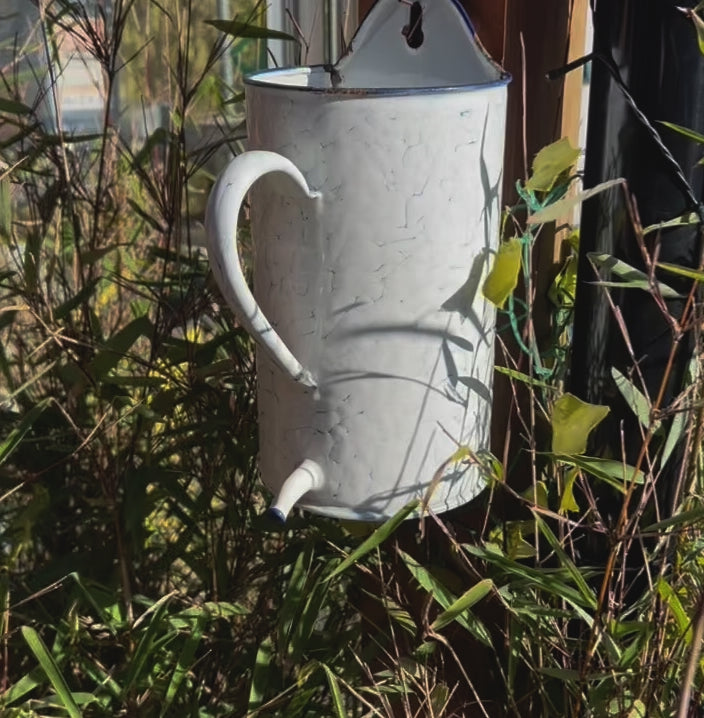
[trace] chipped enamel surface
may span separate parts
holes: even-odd
[[[246,88],[250,151],[236,158],[217,182],[210,199],[206,224],[211,264],[224,296],[260,345],[257,357],[262,481],[278,496],[272,507],[284,517],[292,505],[339,518],[383,520],[415,497],[423,497],[438,476],[429,505],[438,513],[472,500],[485,486],[476,466],[447,463],[460,444],[477,451],[489,447],[495,311],[481,296],[481,284],[499,237],[499,203],[505,119],[505,77],[480,53],[475,55],[480,68],[468,68],[467,87],[458,87],[454,75],[438,86],[439,63],[431,61],[425,81],[421,75],[427,59],[415,65],[411,87],[394,69],[373,91],[341,85],[353,61],[342,61],[337,87],[332,86],[331,73],[317,67],[259,73]],[[251,226],[255,245],[253,297],[243,280],[234,239],[239,205],[251,184]],[[388,28],[402,27],[408,8],[395,0],[378,3],[368,17],[358,47],[353,44],[354,72],[364,77],[363,55],[366,27],[378,12]],[[455,22],[459,11],[450,0],[433,0],[432,6],[446,6]],[[433,25],[428,21],[423,32],[429,50]],[[463,25],[462,43],[473,42],[470,29]],[[376,51],[371,59],[377,65],[383,61]],[[452,54],[446,35],[444,53]]]

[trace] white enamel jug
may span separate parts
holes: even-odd
[[[476,464],[448,461],[462,445],[478,452],[489,445],[495,311],[481,296],[481,284],[498,241],[507,75],[485,55],[462,8],[452,0],[429,0],[419,3],[379,0],[368,14],[345,55],[335,67],[302,67],[261,72],[246,79],[246,97],[249,150],[236,157],[217,180],[209,200],[206,221],[210,264],[223,296],[258,344],[257,357],[261,476],[275,496],[271,512],[283,520],[293,505],[332,517],[377,521],[391,516],[414,497],[425,498],[436,513],[472,500],[485,486]],[[254,240],[253,293],[248,288],[238,256],[236,240],[239,208],[251,188],[251,231]]]

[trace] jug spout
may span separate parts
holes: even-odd
[[[283,524],[292,508],[308,491],[322,489],[325,480],[323,471],[318,463],[310,459],[305,459],[298,468],[294,470],[284,482],[279,491],[277,496],[268,511],[269,516]]]

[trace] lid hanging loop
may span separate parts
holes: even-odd
[[[424,36],[422,28],[423,14],[423,9],[420,1],[411,2],[408,0],[398,0],[403,3],[410,6],[410,12],[409,21],[407,25],[402,28],[402,33],[406,38],[406,42],[411,49],[416,49],[422,45],[424,40]]]

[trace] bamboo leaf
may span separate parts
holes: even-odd
[[[177,662],[168,685],[162,706],[160,716],[165,716],[170,706],[176,697],[184,679],[190,670],[193,664],[196,651],[202,639],[203,633],[209,619],[208,613],[203,610],[196,620],[194,628],[186,637]]]
[[[669,220],[650,225],[644,228],[643,232],[644,236],[660,230],[695,225],[699,224],[700,220],[697,214],[693,212],[689,212]]]
[[[614,460],[595,457],[573,456],[554,454],[553,458],[558,461],[583,470],[589,474],[609,484],[621,492],[625,492],[628,484],[632,482],[640,485],[645,482],[645,477],[642,471],[636,471],[634,467]]]
[[[657,582],[657,590],[659,595],[670,611],[676,623],[681,636],[685,639],[686,644],[690,645],[692,641],[692,624],[677,594],[664,578],[660,578]]]
[[[96,377],[104,378],[112,370],[127,353],[136,341],[142,336],[149,336],[153,328],[152,324],[147,315],[143,315],[134,319],[110,337],[103,347],[96,355],[91,363],[91,367]]]
[[[527,190],[549,192],[554,186],[559,177],[572,168],[579,158],[580,150],[571,146],[569,138],[565,137],[548,145],[540,150],[536,155],[532,164],[532,174],[525,184]]]
[[[11,239],[12,227],[13,209],[11,201],[11,186],[8,178],[0,177],[0,238],[7,241]]]
[[[542,208],[528,217],[527,222],[530,225],[543,224],[563,218],[572,209],[594,196],[614,187],[625,183],[624,179],[614,179],[599,184],[594,187],[576,194],[568,196]]]
[[[579,512],[579,506],[574,497],[574,487],[575,481],[579,474],[578,469],[571,469],[565,476],[564,484],[560,498],[560,502],[558,510],[559,513],[564,515],[570,512]]]
[[[271,39],[278,39],[298,42],[296,37],[284,32],[257,25],[234,20],[206,20],[205,23],[217,29],[225,34],[238,38]]]
[[[502,242],[494,259],[494,263],[484,282],[482,289],[483,295],[497,307],[502,308],[508,298],[512,293],[517,285],[521,262],[522,247],[521,242],[518,238],[512,238],[506,242]]]
[[[82,714],[56,662],[41,638],[33,628],[26,626],[21,626],[21,632],[23,637],[45,673],[60,700],[71,718],[81,718]]]
[[[271,678],[271,664],[273,652],[273,646],[270,638],[268,637],[263,640],[258,649],[255,659],[255,663],[253,668],[248,701],[248,712],[253,712],[261,706],[266,696]]]
[[[320,664],[324,671],[330,690],[334,711],[334,715],[338,718],[347,718],[347,713],[344,704],[341,691],[338,682],[336,675],[333,672],[326,664],[322,663]]]
[[[660,460],[660,466],[664,467],[670,458],[676,447],[685,434],[689,413],[685,411],[680,411],[675,414],[672,420],[665,443]]]
[[[585,402],[570,393],[566,393],[554,403],[551,417],[552,433],[552,452],[559,454],[582,454],[586,451],[589,434],[609,413],[609,407],[600,405],[593,405]]]
[[[50,396],[39,402],[28,411],[22,418],[14,429],[10,433],[4,441],[0,442],[0,465],[5,462],[21,443],[23,439],[31,429],[33,425],[44,412],[52,401]]]
[[[611,367],[611,375],[615,382],[617,387],[628,405],[640,422],[646,429],[650,428],[651,422],[651,406],[649,401],[645,395],[624,375],[617,368]],[[654,421],[653,426],[655,431],[660,425],[660,421]]]
[[[556,387],[536,379],[522,372],[510,368],[497,365],[495,371],[527,385],[555,391],[559,390]]]
[[[704,282],[704,272],[690,268],[668,263],[658,262],[656,266],[668,272],[694,280],[698,282]]]
[[[601,281],[597,283],[602,286],[612,286],[622,288],[635,288],[650,292],[651,288],[650,279],[647,274],[616,258],[609,254],[591,252],[586,256],[598,267],[612,272],[625,281],[615,282]],[[670,299],[682,298],[680,294],[662,282],[654,281],[663,298]]]
[[[314,545],[312,541],[307,541],[305,546],[298,556],[292,568],[288,584],[279,613],[278,627],[279,647],[289,653],[293,648],[289,645],[291,638],[291,634],[297,623],[297,619],[300,613],[303,602],[307,594],[306,589],[314,557]]]
[[[461,615],[491,592],[494,585],[492,579],[483,579],[476,584],[456,600],[435,618],[430,628],[435,631],[438,631],[457,619]]]
[[[704,22],[692,8],[678,7],[677,9],[681,11],[684,14],[693,22],[695,29],[700,52],[704,55]]]
[[[546,522],[538,514],[534,512],[535,520],[540,531],[547,540],[558,559],[562,567],[566,569],[583,598],[592,609],[596,609],[597,605],[596,598],[580,571],[564,550],[560,542]]]
[[[412,576],[425,591],[445,610],[449,609],[457,599],[453,593],[426,568],[408,554],[400,550],[399,554]],[[453,617],[456,622],[486,646],[491,647],[491,638],[484,624],[472,615],[470,621],[468,616],[461,613]]]
[[[656,523],[650,525],[643,529],[643,533],[659,533],[667,529],[680,526],[684,528],[692,527],[704,521],[704,507],[700,507],[681,512],[673,516]]]
[[[0,98],[0,112],[4,112],[10,114],[14,114],[18,115],[23,114],[29,114],[32,112],[32,108],[18,101],[5,98]]]
[[[415,499],[408,503],[394,516],[388,520],[377,529],[356,549],[333,570],[328,576],[326,580],[330,580],[343,572],[355,563],[361,558],[379,546],[394,533],[400,524],[414,512],[419,506],[419,500]]]
[[[704,135],[689,128],[667,121],[659,121],[660,124],[700,144],[704,144]]]
[[[173,592],[161,598],[135,622],[134,629],[142,623],[147,615],[151,615],[148,627],[144,632],[129,662],[129,669],[123,685],[123,696],[127,695],[143,676],[143,672],[151,669],[150,659],[157,645],[172,639],[173,634],[167,634],[157,639],[158,632],[162,626],[162,619],[167,609],[169,603],[175,592]]]

